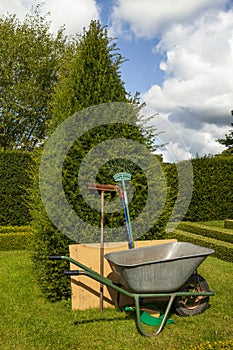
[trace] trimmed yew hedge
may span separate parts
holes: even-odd
[[[8,233],[4,234],[0,234],[0,250],[8,251],[9,250],[30,250],[32,249],[33,239],[33,235],[34,234],[30,233],[18,232],[20,233],[12,233],[14,234]]]
[[[0,225],[14,225],[18,226],[30,224],[31,220],[30,210],[28,205],[29,197],[28,189],[30,188],[31,184],[28,171],[32,163],[31,155],[29,152],[13,151],[0,151],[0,184],[1,182],[0,191]]]
[[[233,172],[233,156],[217,156],[211,157],[196,158],[191,160],[192,164],[194,178],[192,198],[187,211],[183,219],[183,220],[195,222],[202,221],[223,220],[227,218],[229,219],[233,218],[233,198],[232,194]],[[175,163],[167,165],[168,183],[170,188],[172,189],[173,195],[172,201],[175,203],[178,192],[177,190],[179,186]]]
[[[194,175],[194,187],[191,202],[184,218],[184,220],[192,222],[229,219],[233,218],[233,198],[232,194],[233,172],[233,156],[218,156],[214,157],[205,157],[192,159],[192,163]],[[0,190],[0,225],[15,225],[17,226],[30,224],[31,218],[28,202],[29,198],[28,189],[32,187],[28,171],[33,161],[32,153],[28,152],[14,151],[2,151],[0,154],[0,179],[1,183]],[[167,181],[167,185],[169,189],[168,201],[165,210],[171,210],[176,201],[178,190],[178,181],[176,168],[176,164],[170,164],[165,166]],[[227,220],[225,227],[232,228],[233,224],[232,220]]]
[[[190,221],[205,221],[230,219],[233,218],[233,197],[232,193],[233,173],[233,156],[217,156],[213,157],[205,157],[192,159],[192,163],[194,176],[194,185],[192,197],[190,205],[185,216],[185,220]]]
[[[226,219],[225,221],[224,219],[224,227],[227,229],[233,229],[233,220]]]
[[[202,224],[187,222],[183,222],[179,224],[178,228],[184,231],[191,233],[198,234],[203,236],[208,237],[227,242],[232,243],[233,243],[233,230],[226,229],[222,228],[218,228],[209,226],[206,226]]]
[[[233,244],[231,243],[207,237],[197,234],[195,234],[177,229],[172,233],[168,234],[168,238],[176,238],[178,241],[187,242],[214,249],[214,256],[218,258],[229,262],[233,262]]]
[[[16,233],[30,233],[32,232],[32,228],[28,225],[29,226],[0,226],[0,234],[9,233],[13,234]]]
[[[29,226],[0,226],[0,250],[6,251],[9,250],[32,250],[33,240],[32,228]]]

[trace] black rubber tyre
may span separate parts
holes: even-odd
[[[209,298],[208,296],[188,297],[185,296],[181,297],[177,297],[174,302],[174,304],[175,312],[179,315],[184,317],[193,316],[202,313],[207,309],[209,302]],[[189,292],[207,292],[209,291],[209,287],[205,279],[201,276],[197,274],[193,274],[189,280],[180,290],[180,291]]]

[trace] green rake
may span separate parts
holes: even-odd
[[[128,198],[126,188],[125,181],[130,181],[132,176],[132,174],[131,173],[123,172],[118,172],[120,173],[116,173],[113,177],[115,182],[121,182],[122,187],[122,191],[120,187],[120,195],[124,211],[125,218],[126,222],[127,231],[129,244],[129,249],[135,248],[134,247],[134,242],[132,232],[131,222],[130,217],[128,203]]]

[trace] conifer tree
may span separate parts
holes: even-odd
[[[92,148],[104,141],[118,139],[130,139],[147,147],[152,151],[152,143],[150,129],[142,131],[139,114],[141,108],[137,93],[133,99],[130,94],[126,92],[123,81],[121,80],[120,67],[125,59],[117,52],[116,45],[108,37],[106,28],[101,28],[99,21],[92,21],[88,30],[84,29],[83,35],[72,42],[66,52],[66,58],[60,68],[59,75],[59,80],[51,100],[50,110],[49,137],[53,134],[62,123],[75,113],[79,119],[79,111],[83,111],[91,106],[101,105],[105,103],[127,103],[132,106],[132,112],[128,117],[128,123],[123,122],[120,115],[117,123],[95,127],[82,135],[71,147],[66,157],[63,168],[63,187],[70,205],[81,219],[93,225],[99,226],[100,220],[100,213],[90,208],[83,199],[78,186],[78,170],[81,163],[84,158]],[[64,280],[62,275],[65,265],[48,262],[48,255],[63,255],[68,254],[68,246],[71,240],[60,234],[47,216],[42,204],[38,205],[39,195],[34,190],[34,205],[35,249],[34,258],[37,268],[37,274],[45,294],[51,299],[55,300],[65,297],[69,294],[69,279]],[[136,216],[146,200],[147,190],[146,178],[139,166],[134,181],[135,188],[140,187],[141,190],[132,202],[131,207],[132,216]],[[124,223],[123,209],[121,215],[105,215],[105,225],[113,227]],[[114,180],[105,163],[97,175],[97,181],[104,183],[110,183]],[[78,232],[79,236],[85,237],[90,241],[89,232]],[[53,208],[60,211],[62,216],[62,208]],[[90,169],[95,165],[89,164]],[[98,114],[96,118],[102,118]],[[52,202],[57,198],[51,198]],[[58,147],[63,147],[59,143]],[[85,129],[85,122],[83,128]]]

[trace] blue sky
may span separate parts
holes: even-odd
[[[143,93],[148,90],[153,83],[161,84],[163,78],[163,74],[159,67],[159,63],[161,59],[161,55],[153,54],[153,48],[158,42],[158,37],[156,36],[152,38],[143,39],[136,37],[130,37],[122,35],[118,36],[116,32],[117,42],[117,46],[120,50],[120,54],[128,60],[122,65],[121,69],[122,77],[125,82],[127,91],[129,91],[133,94],[137,91]],[[100,19],[102,24],[111,28],[111,17],[114,5],[117,3],[112,0],[98,0],[97,3],[100,7]],[[128,28],[127,22],[125,25]]]
[[[193,1],[179,0],[44,0],[44,12],[50,12],[51,23],[51,30],[55,31],[64,23],[68,34],[81,33],[83,26],[87,27],[92,19],[100,19],[102,26],[107,25],[109,36],[118,38],[116,42],[121,54],[128,60],[121,67],[122,78],[125,82],[126,89],[133,95],[138,90],[141,94],[141,101],[146,103],[145,113],[151,114],[157,114],[152,121],[159,131],[165,131],[160,137],[162,142],[168,144],[165,149],[159,150],[167,161],[176,161],[184,159],[189,159],[197,154],[202,155],[219,153],[225,148],[215,140],[223,137],[231,128],[232,117],[230,112],[233,108],[233,0],[197,0]],[[0,14],[14,13],[22,20],[32,6],[39,2],[32,0],[0,0]]]
[[[160,85],[162,82],[164,77],[163,73],[159,68],[159,63],[161,59],[161,55],[157,55],[152,53],[152,48],[155,44],[156,40],[147,40],[137,39],[139,40],[125,42],[124,40],[118,40],[118,44],[121,49],[121,54],[129,60],[123,64],[121,71],[124,82],[125,81],[127,90],[133,93],[137,90],[141,93],[145,92],[155,83]]]

